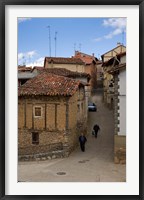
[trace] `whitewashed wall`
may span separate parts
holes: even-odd
[[[122,70],[121,72],[120,70],[119,77],[119,90],[118,91],[120,95],[126,95],[126,70]]]
[[[126,55],[125,55],[123,56],[122,56],[120,61],[121,63],[125,63],[126,61]]]
[[[124,70],[120,72],[119,77],[119,119],[118,117],[119,121],[119,125],[120,131],[119,130],[118,135],[124,135],[125,137],[126,133],[126,70]]]

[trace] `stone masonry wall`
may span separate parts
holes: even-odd
[[[46,61],[45,66],[45,68],[63,68],[73,71],[82,72],[86,71],[84,69],[84,65],[74,64],[57,64],[49,63],[49,65]]]
[[[114,87],[114,118],[115,122],[114,135],[114,163],[119,164],[119,163],[121,164],[125,164],[126,162],[126,137],[124,136],[120,136],[118,135],[119,129],[119,119],[118,121],[119,113],[119,97],[118,99],[119,93],[118,94],[119,84],[119,80],[118,75],[117,73],[114,77],[114,84],[115,82]]]
[[[78,97],[83,97],[77,92],[71,97],[53,97],[23,98],[19,98],[18,113],[18,149],[19,159],[25,160],[29,159],[33,159],[35,158],[39,159],[39,155],[43,159],[50,159],[53,157],[63,157],[68,156],[73,149],[78,145],[78,138],[79,132],[77,128],[77,105]],[[42,117],[34,117],[34,106],[38,106],[42,108]],[[39,144],[32,144],[32,133],[39,133]],[[84,103],[84,99],[80,100]]]

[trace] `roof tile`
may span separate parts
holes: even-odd
[[[42,73],[40,74],[34,78],[28,81],[23,85],[19,87],[18,94],[19,96],[23,96],[27,95],[31,96],[32,95],[43,95],[54,96],[58,95],[63,96],[71,96],[75,93],[79,86],[80,85],[84,85],[79,81],[75,81],[77,80],[72,79],[62,76],[58,76],[53,74],[47,73]]]
[[[68,77],[70,78],[75,77],[86,77],[84,78],[90,77],[90,74],[83,72],[76,72],[63,68],[45,68],[42,70],[41,68],[39,72],[41,73],[45,72],[50,73],[57,75]]]
[[[84,62],[79,58],[71,58],[57,57],[45,57],[45,62],[51,63],[52,62],[56,64],[75,64],[84,65]]]

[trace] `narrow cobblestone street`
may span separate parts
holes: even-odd
[[[97,112],[89,112],[88,121],[88,134],[86,146],[86,152],[81,152],[79,146],[68,158],[49,160],[43,161],[23,162],[19,162],[18,169],[18,181],[25,182],[86,182],[126,182],[126,165],[114,164],[113,159],[114,150],[113,152],[114,131],[113,130],[114,128],[113,111],[108,109],[103,103],[101,94],[98,94],[92,97],[92,99],[97,105]],[[91,135],[92,128],[95,123],[99,124],[101,129],[99,134],[97,138]]]

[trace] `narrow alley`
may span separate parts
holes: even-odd
[[[114,132],[114,128],[113,111],[108,109],[102,102],[102,97],[101,92],[92,97],[92,101],[96,103],[97,107],[97,112],[88,112],[88,133],[86,147],[86,151],[82,153],[79,147],[67,158],[42,161],[24,162],[19,162],[18,167],[18,181],[23,182],[126,182],[126,165],[114,164],[113,160],[113,156],[114,150],[113,151]],[[101,130],[100,131],[97,138],[91,135],[92,128],[95,123],[99,125]]]

